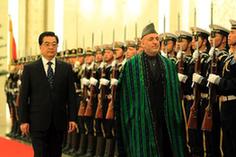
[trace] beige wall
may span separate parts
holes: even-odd
[[[7,0],[1,0],[0,3],[0,13],[1,17],[0,20],[0,24],[2,25],[0,28],[0,37],[2,37],[0,40],[0,56],[6,56],[7,54],[7,46],[6,48],[7,40],[7,32],[8,22],[7,20],[8,16],[7,11],[8,13],[8,9],[7,4],[8,6]],[[1,128],[5,128],[5,125],[8,118],[9,121],[9,116],[7,116],[5,111],[8,109],[6,104],[6,100],[4,90],[4,85],[6,78],[5,76],[0,76],[0,120],[0,126]],[[0,71],[4,70],[8,67],[6,65],[7,59],[0,59]],[[7,130],[5,131],[4,129],[4,132],[7,132]]]
[[[8,17],[7,0],[1,0],[0,3],[0,16],[1,14],[0,23],[1,24],[0,31],[0,38],[1,36],[0,43],[0,56],[5,56],[7,55],[6,51],[7,53],[7,46],[6,48],[7,40],[7,35],[8,23],[7,19]],[[5,60],[0,60],[0,63],[4,63]],[[0,68],[1,70],[1,66]]]
[[[118,40],[123,41],[124,37],[123,38],[124,25],[127,25],[127,39],[134,39],[134,30],[135,24],[137,21],[138,29],[138,35],[140,35],[143,27],[150,22],[154,22],[157,28],[159,23],[158,18],[159,0],[132,0],[137,3],[140,2],[140,5],[137,17],[133,17],[126,7],[129,1],[125,0],[109,0],[107,2],[114,1],[115,5],[113,9],[114,13],[107,13],[111,16],[104,16],[103,11],[111,9],[110,7],[102,8],[102,0],[89,0],[92,2],[93,6],[91,13],[87,13],[81,9],[81,2],[89,2],[85,0],[63,0],[64,6],[63,4],[64,9],[61,9],[64,15],[62,17],[58,15],[54,16],[55,7],[54,6],[55,0],[19,0],[19,23],[18,34],[19,38],[17,44],[19,56],[23,56],[33,54],[39,54],[37,39],[40,32],[47,30],[55,31],[54,22],[57,18],[65,20],[62,26],[63,28],[63,38],[60,38],[62,44],[66,42],[69,49],[76,47],[91,46],[91,41],[92,31],[95,35],[95,45],[100,44],[101,42],[101,32],[103,32],[103,43],[111,43],[112,41],[113,27],[115,30],[115,39]],[[184,7],[183,6],[184,0],[170,0],[170,32],[176,32],[178,25],[178,13],[180,13],[181,21],[184,20],[182,16],[183,10],[188,8],[189,12],[188,21],[188,27],[193,26],[193,11],[196,6],[198,14],[206,14],[206,18],[209,19],[210,11],[202,10],[201,7],[210,4],[210,0],[189,0],[189,5]],[[214,4],[214,22],[220,24],[229,28],[230,26],[228,20],[235,15],[236,1],[232,0],[213,0]],[[1,0],[0,5],[1,9],[0,12],[3,13],[1,17],[3,28],[1,29],[4,37],[4,41],[0,41],[6,43],[7,35],[7,0]],[[197,22],[200,26],[208,27],[208,25],[201,25],[205,20],[198,17]],[[180,22],[180,29],[185,28],[182,22]],[[6,51],[6,49],[1,48],[0,51]],[[83,37],[85,41],[83,45]]]
[[[2,25],[0,29],[0,37],[2,37],[2,39],[0,39],[0,56],[6,56],[7,54],[7,47],[4,45],[6,45],[7,37],[7,28],[8,24],[7,20],[8,16],[7,11],[8,13],[7,0],[1,0],[0,3],[0,13],[1,17],[0,20],[0,24]],[[6,128],[5,126],[7,119],[8,121],[10,117],[6,115],[6,113],[5,111],[9,108],[7,108],[5,95],[4,90],[4,85],[6,78],[5,76],[0,76],[0,120],[0,127],[2,128]],[[5,69],[6,69],[6,64],[5,64],[7,60],[5,59],[0,59],[0,65],[1,63],[0,70],[1,71]],[[4,133],[8,131],[9,130],[3,130]]]

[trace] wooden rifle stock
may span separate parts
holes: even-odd
[[[212,117],[213,119],[212,112],[212,107],[215,102],[216,102],[217,96],[216,92],[216,88],[214,84],[209,84],[209,98],[208,105],[205,110],[205,113],[202,125],[202,128],[200,128],[204,131],[208,131],[211,132],[212,130],[213,121]],[[211,73],[216,74],[217,72],[217,58],[215,52],[214,50],[211,62]]]
[[[82,95],[83,97],[80,103],[78,115],[80,116],[84,116],[84,114],[86,109],[88,94],[87,95],[88,86],[87,85],[83,85],[83,90]],[[83,74],[83,75],[86,79],[87,77],[88,73],[87,70],[86,66]]]
[[[106,119],[113,120],[114,118],[114,104],[116,92],[116,87],[117,87],[116,85],[112,85],[111,90],[111,99],[108,105],[108,109],[106,115]],[[112,74],[112,78],[117,79],[117,76],[118,68],[116,63],[114,67],[113,66]]]
[[[200,94],[199,85],[195,83],[194,84],[193,90],[194,100],[193,104],[190,109],[190,113],[188,121],[188,128],[191,129],[197,129],[198,126],[197,123],[198,120],[197,119],[199,101],[200,101],[200,96],[201,96]],[[198,74],[200,74],[201,70],[201,57],[198,51],[198,56],[195,62],[194,72]]]
[[[84,116],[89,117],[91,117],[93,114],[93,106],[95,105],[93,105],[95,94],[95,89],[97,87],[91,84],[90,85],[90,95],[86,108],[86,112],[85,110]],[[95,78],[96,76],[95,63],[93,66],[92,73],[92,77]]]
[[[95,116],[96,119],[102,119],[103,117],[103,105],[105,97],[105,87],[106,87],[105,85],[101,85],[100,89],[100,93],[98,95],[98,101],[97,108]],[[101,78],[105,78],[106,74],[105,73],[105,65],[103,65],[101,72]]]

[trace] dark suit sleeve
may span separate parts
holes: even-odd
[[[20,122],[23,123],[29,123],[29,102],[30,86],[30,77],[29,66],[24,66],[23,74],[21,79],[20,96],[19,103],[20,101],[19,105],[20,104],[19,106],[20,110]]]
[[[76,101],[75,90],[74,79],[73,74],[72,67],[71,65],[67,66],[69,67],[68,80],[68,105],[69,121],[75,121],[76,119],[76,103],[75,105]]]

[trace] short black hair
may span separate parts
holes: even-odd
[[[59,40],[57,35],[53,32],[49,31],[44,31],[46,32],[42,32],[39,37],[38,40],[39,45],[41,45],[43,42],[43,38],[47,36],[51,36],[56,38],[57,44],[59,43]]]

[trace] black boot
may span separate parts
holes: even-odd
[[[110,139],[106,139],[106,145],[105,150],[104,157],[113,157],[114,156],[115,142],[114,138],[108,138]]]
[[[20,121],[17,121],[16,124],[17,124],[16,128],[16,132],[15,137],[16,138],[21,140],[21,134],[20,125]]]
[[[103,157],[104,156],[105,146],[106,140],[103,136],[99,136],[97,137],[96,152],[94,157]]]
[[[73,132],[72,135],[72,137],[71,146],[72,144],[71,148],[68,152],[69,155],[74,155],[75,154],[77,149],[78,149],[79,142],[78,133],[77,132]]]
[[[62,146],[62,150],[65,146],[66,148],[67,137],[67,133],[64,133]]]
[[[68,135],[67,133],[66,145],[62,150],[63,153],[67,152],[71,147],[72,134],[70,132]]]
[[[18,134],[17,135],[18,129],[18,124],[16,119],[14,122],[14,124],[12,136],[12,138],[16,138]]]
[[[114,157],[119,157],[118,145],[116,141],[115,143],[115,148]]]
[[[79,157],[85,155],[87,147],[88,137],[87,135],[83,134],[81,134],[80,142],[78,151],[76,152],[74,157]]]
[[[93,157],[95,152],[96,144],[96,138],[92,135],[88,135],[88,145],[86,153],[84,156],[85,157]]]
[[[10,132],[6,134],[6,136],[11,137],[13,137],[14,131],[16,120],[15,121],[12,117],[11,120],[11,126],[12,124]]]

